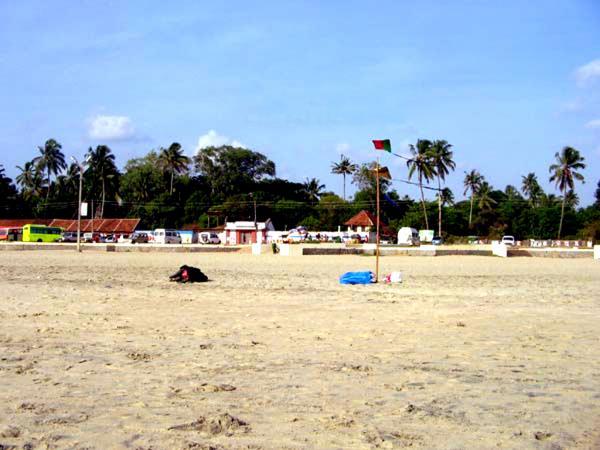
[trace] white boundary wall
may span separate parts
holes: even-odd
[[[494,256],[498,256],[506,258],[508,255],[507,246],[504,244],[500,242],[496,241],[492,241],[492,252]]]

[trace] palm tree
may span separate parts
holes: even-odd
[[[423,180],[429,181],[436,175],[436,171],[430,156],[430,150],[432,145],[431,141],[424,139],[419,139],[415,145],[411,144],[409,146],[412,156],[413,157],[407,160],[408,174],[409,181],[415,172],[417,172],[419,186],[421,194],[421,199],[425,221],[426,229],[429,229],[428,219],[425,202],[423,188]]]
[[[47,173],[48,189],[46,195],[46,202],[48,200],[50,189],[51,174],[59,175],[58,174],[67,167],[65,160],[64,155],[61,151],[62,145],[53,139],[50,139],[45,142],[44,147],[38,146],[40,155],[33,160],[41,171],[46,171]]]
[[[578,150],[567,146],[562,149],[562,151],[555,154],[556,162],[549,167],[551,174],[550,181],[555,183],[556,187],[562,192],[562,199],[561,216],[558,233],[558,238],[560,241],[564,215],[565,204],[567,199],[566,193],[567,189],[574,191],[574,180],[578,180],[584,183],[584,176],[576,170],[585,169],[586,165],[584,164],[585,158],[581,156]]]
[[[579,195],[572,190],[570,190],[566,193],[566,197],[565,201],[566,205],[570,208],[575,208],[578,206],[579,202]]]
[[[441,236],[442,232],[442,197],[441,180],[445,180],[445,176],[449,174],[449,169],[454,170],[456,166],[452,158],[454,153],[451,150],[452,145],[444,140],[435,140],[432,145],[430,151],[431,164],[433,165],[438,182],[438,235]]]
[[[113,179],[118,173],[115,163],[115,157],[108,146],[104,145],[98,145],[94,151],[91,147],[88,150],[87,158],[89,165],[88,170],[91,171],[94,179],[100,180],[102,188],[102,192],[100,218],[103,218],[106,192],[106,185],[107,181]],[[92,210],[92,216],[94,213]]]
[[[522,191],[529,199],[530,203],[534,208],[538,205],[540,197],[543,193],[541,186],[539,184],[536,174],[532,172],[525,176],[522,176]]]
[[[325,185],[321,184],[319,180],[315,178],[309,179],[307,178],[305,183],[303,183],[303,190],[306,194],[310,201],[318,201],[323,192]]]
[[[451,189],[446,187],[441,190],[440,194],[442,202],[442,206],[449,205],[453,205],[454,203],[454,195]]]
[[[477,192],[478,200],[478,207],[483,211],[487,211],[491,210],[493,205],[497,203],[490,195],[492,189],[488,182],[484,181],[479,185]]]
[[[35,196],[39,197],[42,193],[45,181],[42,174],[34,160],[25,163],[24,167],[16,166],[21,172],[16,178],[17,184],[21,186],[25,198],[31,198]]]
[[[507,185],[504,192],[507,197],[508,200],[522,199],[519,192],[515,186],[511,185]]]
[[[159,163],[163,170],[170,173],[170,194],[173,194],[173,182],[175,173],[181,174],[187,172],[189,167],[190,159],[184,155],[181,145],[175,142],[170,145],[168,149],[162,148],[159,157]]]
[[[465,189],[463,195],[466,195],[469,190],[471,192],[470,199],[469,227],[471,227],[472,221],[472,215],[474,198],[475,194],[478,190],[483,181],[483,176],[477,171],[473,169],[471,172],[465,172],[465,177],[463,182]]]
[[[352,163],[350,159],[342,154],[340,157],[340,163],[332,163],[331,168],[331,173],[341,175],[343,176],[343,199],[346,200],[345,193],[345,183],[346,175],[350,175],[354,173],[357,169],[357,165]]]

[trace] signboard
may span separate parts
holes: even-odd
[[[87,216],[88,212],[88,203],[86,202],[82,202],[80,206],[80,214],[83,216]]]
[[[434,230],[419,230],[419,238],[421,242],[430,242],[433,240],[434,234]]]

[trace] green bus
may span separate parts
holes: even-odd
[[[22,238],[23,242],[57,242],[62,236],[62,228],[56,227],[49,227],[44,225],[28,224],[24,225]]]

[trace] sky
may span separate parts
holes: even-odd
[[[0,163],[14,179],[18,166],[37,155],[37,147],[51,137],[61,142],[65,155],[81,158],[89,146],[106,144],[115,152],[119,166],[158,147],[180,142],[190,157],[203,145],[237,144],[265,154],[276,163],[277,175],[297,182],[314,177],[341,196],[342,178],[330,173],[331,164],[345,154],[358,164],[377,157],[370,140],[390,138],[394,151],[403,155],[418,138],[445,139],[452,144],[457,167],[446,182],[457,198],[462,198],[464,172],[477,168],[495,188],[504,189],[508,183],[520,187],[522,175],[535,171],[545,190],[555,192],[548,180],[548,167],[565,144],[577,148],[586,159],[585,184],[576,186],[583,206],[591,203],[600,175],[600,0],[545,0],[492,2],[483,0],[305,1],[206,2],[196,1],[5,1],[0,2]],[[406,179],[405,161],[379,152],[382,164],[389,165],[394,178]],[[396,182],[392,186],[402,195],[417,196],[417,188]]]

